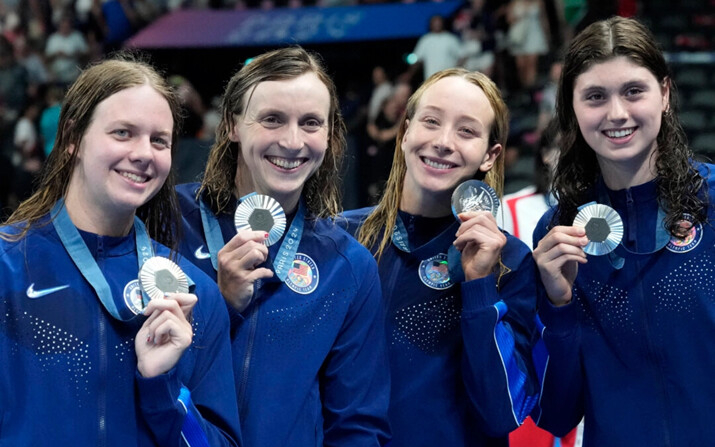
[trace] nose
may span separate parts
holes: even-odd
[[[433,144],[436,149],[442,152],[452,152],[454,149],[454,142],[452,129],[448,126],[443,126],[439,131],[438,135],[436,135]]]
[[[296,123],[291,123],[285,127],[281,135],[280,141],[279,142],[280,146],[286,149],[300,150],[303,146],[303,140],[301,131],[300,126]]]
[[[611,121],[617,122],[618,121],[624,121],[628,119],[628,113],[622,98],[614,96],[609,102],[608,113],[607,118]]]
[[[150,136],[146,136],[141,138],[136,139],[136,141],[132,148],[130,155],[131,161],[144,162],[148,161],[153,158],[153,149]]]

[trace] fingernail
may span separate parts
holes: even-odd
[[[265,233],[264,237],[266,240],[269,236],[269,234],[267,233]]]
[[[147,343],[151,343],[151,336],[148,336],[147,339]]]

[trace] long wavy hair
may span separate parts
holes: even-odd
[[[375,256],[379,261],[384,250],[391,239],[397,218],[402,196],[407,167],[402,149],[402,142],[407,129],[407,121],[413,119],[423,95],[437,81],[449,77],[460,77],[481,89],[487,97],[495,116],[489,132],[489,147],[499,143],[505,148],[508,135],[508,126],[509,118],[508,109],[502,98],[498,87],[485,75],[479,72],[473,72],[460,68],[452,68],[435,73],[424,82],[409,99],[396,138],[396,145],[391,171],[386,184],[385,192],[376,207],[362,225],[357,236],[358,242],[371,249],[378,244]],[[483,180],[497,192],[498,196],[502,197],[504,178],[504,152],[502,150]],[[484,174],[478,170],[474,178],[480,178]]]
[[[665,225],[672,235],[680,236],[682,231],[677,223],[686,214],[691,215],[697,224],[706,221],[706,205],[707,197],[699,195],[705,180],[691,164],[693,153],[689,148],[677,115],[677,99],[676,88],[663,55],[650,31],[636,20],[619,17],[613,17],[590,25],[574,38],[570,45],[565,59],[557,96],[556,114],[560,129],[562,141],[561,153],[553,184],[553,192],[558,199],[559,211],[554,217],[552,224],[570,225],[578,211],[577,207],[594,199],[594,186],[601,173],[595,153],[582,136],[573,107],[574,84],[578,76],[596,64],[622,56],[650,71],[661,85],[669,86],[669,105],[663,113],[660,130],[657,136],[655,156],[656,180],[659,203],[666,213]]]
[[[163,77],[150,65],[142,54],[125,52],[113,55],[111,59],[99,62],[85,69],[67,92],[60,114],[58,129],[53,149],[46,162],[36,192],[21,204],[5,223],[13,226],[20,231],[0,234],[4,240],[19,240],[48,212],[59,199],[66,196],[71,177],[74,171],[79,150],[69,151],[70,147],[81,147],[82,140],[92,121],[95,109],[102,101],[123,90],[137,86],[148,85],[164,97],[169,105],[174,122],[171,152],[174,157],[181,116],[181,110],[178,98]],[[144,222],[150,237],[176,251],[179,230],[180,214],[174,188],[174,173],[170,173],[164,184],[153,198],[139,208],[136,213]]]
[[[204,175],[197,197],[203,197],[216,215],[231,211],[232,203],[235,199],[235,185],[238,184],[239,164],[245,167],[239,143],[230,141],[231,130],[236,124],[236,117],[244,113],[254,87],[262,82],[290,80],[307,73],[314,73],[328,89],[330,96],[328,143],[326,154],[320,167],[307,181],[302,192],[310,215],[314,217],[334,217],[341,211],[340,200],[339,175],[346,144],[346,128],[340,112],[336,88],[318,56],[298,47],[288,47],[265,53],[255,58],[239,70],[230,80],[224,94],[221,105],[221,119],[216,132],[216,141],[211,148]]]

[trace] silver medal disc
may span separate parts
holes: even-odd
[[[189,290],[188,279],[180,267],[172,261],[164,257],[154,256],[147,260],[142,266],[139,272],[139,282],[142,290],[151,300],[156,299],[163,298],[166,293],[188,293]]]
[[[586,254],[598,256],[607,254],[611,252],[620,244],[623,234],[623,223],[621,218],[617,212],[609,206],[601,204],[592,204],[581,209],[574,219],[573,226],[584,227],[589,242],[583,249]]]
[[[458,186],[453,192],[451,200],[451,205],[454,216],[459,219],[458,215],[463,212],[476,211],[487,211],[496,217],[500,203],[497,194],[490,186],[483,182],[478,180],[468,180]]]
[[[236,209],[234,217],[234,224],[238,233],[245,230],[264,231],[268,233],[268,237],[265,241],[265,245],[269,246],[277,242],[282,236],[286,227],[286,216],[281,206],[276,200],[271,197],[266,195],[254,194],[243,199]]]

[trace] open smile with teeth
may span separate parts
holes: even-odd
[[[624,129],[608,130],[604,131],[604,134],[610,138],[620,138],[628,136],[632,134],[635,130],[635,128],[627,128],[629,129]]]
[[[425,157],[421,157],[422,160],[426,165],[436,169],[449,169],[455,167],[456,165],[449,163],[442,163],[431,160]]]
[[[274,165],[284,169],[294,169],[301,165],[304,161],[304,159],[288,159],[276,157],[267,157],[268,161]]]
[[[119,172],[123,176],[136,183],[144,183],[148,181],[150,177],[136,174],[124,171]]]

